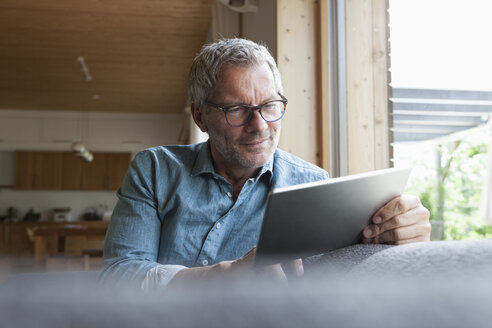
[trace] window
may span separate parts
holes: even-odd
[[[492,228],[482,220],[479,209],[485,185],[492,177],[486,177],[490,139],[486,123],[492,114],[492,44],[489,40],[492,23],[489,16],[492,11],[492,2],[485,0],[454,1],[446,0],[390,0],[391,83],[392,91],[393,145],[394,166],[414,166],[407,191],[420,196],[424,204],[431,212],[431,221],[433,225],[433,239],[459,239],[492,236]]]

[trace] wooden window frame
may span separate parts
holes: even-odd
[[[283,121],[283,130],[280,140],[280,147],[324,168],[336,176],[374,170],[391,166],[389,103],[388,40],[388,0],[277,0],[277,61],[283,80],[285,93],[289,99],[288,113]],[[333,40],[336,25],[345,32],[340,41]],[[342,47],[336,51],[332,50],[334,45]],[[338,22],[333,22],[334,17],[338,17]],[[338,61],[333,58],[338,53]]]

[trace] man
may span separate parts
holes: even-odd
[[[244,39],[226,39],[204,47],[194,60],[189,77],[189,92],[193,119],[200,129],[209,134],[209,142],[186,146],[157,147],[140,152],[133,161],[118,194],[119,200],[114,212],[105,242],[103,279],[134,282],[146,289],[150,289],[181,281],[193,280],[197,278],[250,270],[264,211],[267,194],[273,188],[327,179],[327,172],[294,156],[277,149],[282,118],[285,112],[287,101],[283,94],[280,76],[274,60],[265,47]],[[429,212],[421,205],[418,197],[402,196],[395,199],[380,209],[373,217],[373,223],[364,230],[364,242],[400,244],[410,242],[430,240]],[[285,279],[284,269],[278,264],[266,270],[277,279]],[[294,274],[303,275],[302,260],[295,260],[288,266]]]

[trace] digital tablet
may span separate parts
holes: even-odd
[[[294,259],[301,258],[360,243],[362,230],[369,223],[371,218],[379,208],[403,192],[411,170],[410,168],[400,169],[391,168],[316,182],[275,189],[269,194],[261,230],[258,241],[255,258],[255,266],[260,267],[272,264],[281,263]]]

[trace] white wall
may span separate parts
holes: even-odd
[[[273,57],[276,58],[277,54],[276,43],[277,22],[276,21],[276,0],[260,0],[258,11],[255,13],[244,13],[242,23],[242,36],[253,41],[265,44],[269,49]]]

